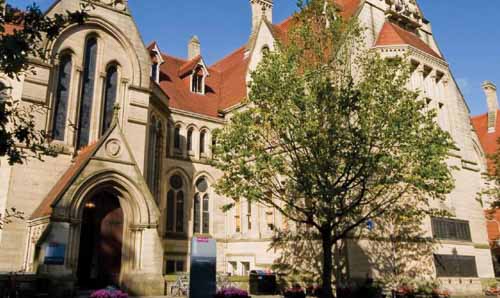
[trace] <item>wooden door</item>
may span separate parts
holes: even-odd
[[[99,279],[110,284],[119,285],[119,277],[121,268],[122,250],[123,226],[123,212],[121,207],[115,205],[114,208],[102,208],[108,211],[104,214],[100,223],[98,250],[99,270]]]

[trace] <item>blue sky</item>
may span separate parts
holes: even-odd
[[[500,85],[500,29],[499,22],[500,0],[419,0],[425,16],[432,22],[434,33],[441,49],[450,64],[455,77],[459,83],[473,115],[482,113],[487,109],[481,85],[484,80],[490,80]],[[198,35],[202,44],[202,53],[207,62],[211,64],[245,43],[250,33],[250,12],[248,0],[129,0],[132,11],[145,42],[157,40],[162,50],[172,55],[183,57],[187,55],[187,42],[192,35]],[[295,0],[275,0],[274,19],[276,23],[284,19],[296,9]],[[54,0],[7,0],[10,4],[22,7],[35,2],[45,9]]]

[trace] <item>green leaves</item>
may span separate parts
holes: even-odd
[[[5,14],[0,14],[0,66],[1,72],[12,79],[19,80],[20,76],[32,70],[30,66],[30,59],[46,60],[48,52],[43,43],[53,41],[65,27],[75,24],[82,24],[87,17],[87,10],[91,8],[91,4],[83,4],[81,10],[73,12],[68,11],[64,14],[57,14],[51,17],[44,15],[37,5],[33,4],[23,11],[14,8],[9,5],[5,6]],[[23,163],[29,156],[43,161],[43,156],[55,156],[57,149],[47,144],[48,134],[35,126],[35,115],[44,112],[42,108],[35,106],[27,106],[13,100],[10,95],[11,88],[1,85],[0,90],[0,157],[7,156],[9,164]],[[5,0],[0,0],[1,7],[5,5]]]
[[[385,59],[373,52],[364,49],[359,40],[361,30],[355,22],[346,23],[331,12],[329,26],[325,26],[325,18],[316,1],[310,1],[297,16],[287,43],[278,45],[278,50],[265,56],[252,77],[246,108],[233,116],[231,124],[217,133],[216,160],[215,165],[225,173],[217,185],[217,191],[235,199],[241,197],[275,206],[290,219],[320,227],[330,225],[337,235],[344,235],[368,218],[382,214],[386,207],[409,193],[416,201],[426,201],[430,198],[441,199],[453,188],[453,181],[445,161],[452,144],[451,138],[436,125],[433,113],[427,113],[417,93],[406,88],[411,70],[405,58]],[[353,45],[358,49],[356,53],[350,50]]]

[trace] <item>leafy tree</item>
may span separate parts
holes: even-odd
[[[82,24],[87,16],[88,4],[82,5],[81,10],[73,12],[68,11],[64,14],[56,14],[51,17],[46,16],[35,3],[23,11],[6,4],[4,0],[0,0],[0,6],[4,12],[0,16],[0,72],[12,79],[18,79],[27,72],[34,71],[29,64],[34,60],[47,60],[47,49],[43,46],[42,41],[53,41],[65,27],[74,24]],[[1,95],[0,100],[0,157],[7,157],[9,164],[22,163],[28,158],[32,157],[42,160],[44,155],[55,155],[55,149],[47,144],[48,136],[46,132],[37,128],[35,124],[35,114],[41,112],[39,107],[23,105],[8,96],[10,92],[9,88],[2,84],[0,88]]]
[[[478,194],[478,199],[483,205],[484,201],[488,202],[489,207],[493,210],[500,208],[500,137],[497,141],[497,149],[495,153],[488,156],[489,161],[488,166],[489,166],[488,170],[486,174],[486,180],[488,181],[488,185]]]
[[[316,230],[320,236],[322,251],[322,282],[324,297],[332,298],[333,247],[371,219],[380,217],[393,204],[410,197],[423,204],[442,199],[453,188],[453,179],[446,163],[447,155],[453,144],[451,137],[437,126],[434,112],[425,113],[425,104],[416,93],[406,88],[411,71],[405,59],[383,59],[376,53],[365,48],[362,42],[363,31],[355,20],[345,21],[339,17],[334,7],[321,0],[312,0],[300,5],[301,11],[294,16],[294,25],[285,42],[278,45],[277,51],[267,54],[251,77],[250,90],[245,109],[235,114],[225,128],[216,132],[215,158],[214,165],[225,174],[216,184],[217,192],[233,199],[243,198],[275,208],[290,220]]]
[[[15,208],[10,208],[12,209],[8,209],[2,214],[0,214],[0,230],[2,230],[5,225],[10,223],[15,219],[24,219],[24,213],[20,211]]]
[[[74,24],[82,24],[87,16],[87,11],[91,6],[86,4],[82,6],[80,11],[57,14],[51,17],[45,16],[37,5],[33,4],[23,11],[6,4],[4,0],[0,0],[0,7],[2,11],[0,15],[0,72],[9,78],[19,80],[21,76],[28,72],[33,72],[30,63],[34,60],[47,60],[47,49],[42,45],[42,41],[53,41],[65,27]],[[19,100],[15,100],[10,97],[11,89],[4,84],[0,84],[0,158],[6,158],[10,165],[22,163],[31,157],[43,160],[43,156],[54,156],[56,152],[55,148],[47,143],[49,137],[46,132],[37,128],[35,122],[35,114],[45,112],[43,108],[32,105],[23,105]],[[23,218],[23,213],[14,208],[0,213],[0,229],[13,220]]]

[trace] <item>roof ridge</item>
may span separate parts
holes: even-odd
[[[220,67],[222,63],[227,61],[230,58],[237,54],[242,50],[245,50],[245,45],[238,48],[232,52],[231,52],[216,62],[211,65],[210,64],[210,68],[216,68],[216,69]]]

